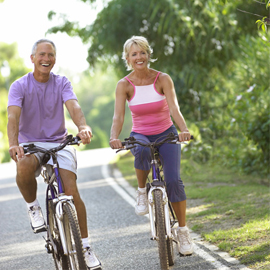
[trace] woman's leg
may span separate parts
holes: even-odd
[[[147,201],[146,184],[147,178],[150,171],[150,162],[151,158],[150,149],[136,144],[136,148],[131,149],[131,151],[135,158],[134,161],[134,165],[138,182],[138,187],[136,201],[135,209],[135,213],[138,215],[144,215],[148,213],[148,205]],[[146,136],[142,135],[143,134],[133,133],[132,131],[131,136],[132,136],[136,138],[136,140],[144,142],[149,142],[149,141]]]
[[[169,199],[171,202],[180,226],[180,227],[184,227],[186,224],[186,196],[183,183],[180,176],[181,149],[181,145],[169,144],[165,144],[160,147],[159,151],[161,160],[163,164],[164,179],[166,182],[167,190]]]
[[[146,183],[148,175],[150,171],[151,170],[144,170],[136,169],[135,167],[135,170],[138,182],[138,187],[140,188],[144,188],[146,187]]]
[[[186,226],[186,200],[180,202],[176,202],[172,203],[172,206],[176,215],[179,225],[179,227],[183,227]]]
[[[193,244],[189,232],[188,228],[186,226],[186,196],[183,183],[180,176],[181,149],[180,145],[170,144],[165,144],[160,147],[159,151],[163,164],[164,178],[166,182],[169,200],[171,201],[174,210],[178,221],[179,226],[177,230],[177,234],[180,247],[180,253],[184,255],[191,255],[193,252]]]

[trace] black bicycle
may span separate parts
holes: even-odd
[[[48,185],[46,191],[46,206],[47,228],[47,234],[46,245],[45,245],[47,252],[52,254],[55,264],[56,270],[80,270],[87,269],[85,261],[84,254],[75,206],[73,201],[73,197],[65,195],[64,188],[61,177],[60,176],[56,153],[68,145],[80,145],[80,138],[68,135],[64,141],[57,147],[48,150],[37,146],[34,144],[23,145],[25,154],[33,154],[39,152],[44,154],[41,165],[42,170],[41,174],[45,181]],[[46,164],[52,156],[53,165]]]
[[[162,270],[167,270],[170,266],[174,265],[174,248],[173,243],[177,244],[178,251],[180,255],[180,247],[176,231],[178,222],[170,201],[169,200],[167,195],[166,186],[163,175],[162,164],[157,147],[165,143],[176,144],[180,144],[185,142],[179,142],[177,135],[171,133],[155,142],[146,142],[138,141],[133,137],[126,138],[124,142],[122,142],[124,149],[117,150],[117,152],[124,150],[128,150],[139,145],[150,148],[151,152],[151,165],[152,179],[147,181],[147,192],[151,233],[152,237],[151,240],[156,240],[158,243],[160,266]],[[193,139],[192,135],[191,139]]]

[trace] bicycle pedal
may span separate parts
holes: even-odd
[[[51,245],[47,243],[45,246],[45,248],[48,254],[51,254],[53,252],[52,249]]]

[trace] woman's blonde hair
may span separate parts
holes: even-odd
[[[138,46],[144,51],[146,51],[149,56],[149,62],[153,62],[157,60],[155,59],[151,59],[151,55],[153,51],[146,38],[142,36],[133,36],[125,42],[123,48],[122,58],[124,61],[127,68],[127,70],[131,70],[134,68],[128,63],[127,58],[129,54],[131,46],[134,44]],[[150,66],[150,63],[148,63],[148,66]]]

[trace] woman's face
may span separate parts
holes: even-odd
[[[140,69],[144,68],[148,66],[149,58],[150,57],[148,53],[136,44],[132,44],[134,45],[131,45],[129,53],[127,59],[128,63],[132,66],[133,69]]]

